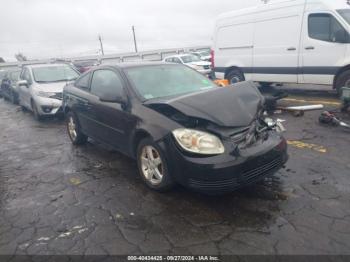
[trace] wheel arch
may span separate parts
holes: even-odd
[[[339,76],[343,73],[347,71],[350,71],[350,64],[348,65],[347,65],[339,69],[336,74],[333,81],[333,89],[336,89],[336,84]]]
[[[132,153],[131,151],[132,156],[136,158],[137,152],[137,148],[139,144],[141,141],[142,140],[146,138],[152,138],[152,137],[149,132],[148,132],[143,129],[139,129],[138,131],[137,129],[133,136],[132,141]]]
[[[227,77],[230,72],[234,70],[239,70],[242,74],[245,80],[245,76],[243,70],[238,66],[231,66],[225,69],[225,79],[227,79]]]

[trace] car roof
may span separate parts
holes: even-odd
[[[61,66],[68,65],[65,63],[53,63],[51,64],[37,64],[25,65],[25,67],[36,68],[50,67]]]
[[[143,67],[153,66],[162,65],[174,65],[172,64],[171,64],[163,62],[127,62],[123,63],[120,63],[104,64],[96,68],[102,68],[105,66],[107,66],[124,69],[126,68]]]

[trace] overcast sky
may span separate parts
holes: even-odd
[[[126,0],[0,0],[1,11],[0,20],[0,54],[6,61],[15,60],[14,54],[19,51],[31,59],[55,57],[91,55],[99,51],[98,34],[102,36],[105,52],[107,54],[133,51],[133,44],[131,26],[135,25],[139,51],[163,48],[181,47],[210,44],[214,19],[218,15],[223,12],[246,7],[257,4],[261,0]]]

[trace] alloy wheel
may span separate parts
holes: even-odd
[[[77,137],[76,125],[73,117],[71,115],[68,120],[68,131],[70,136],[73,141],[75,141]]]
[[[163,171],[162,159],[158,151],[152,146],[147,145],[143,148],[140,156],[141,158],[141,166],[142,174],[145,178],[148,181],[153,185],[158,185],[162,182],[164,169]]]

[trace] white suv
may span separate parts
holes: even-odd
[[[211,63],[206,61],[203,61],[196,56],[192,54],[181,54],[183,55],[178,55],[166,57],[163,61],[165,62],[172,63],[184,64],[184,65],[188,66],[205,75],[209,75],[212,71],[211,67]]]

